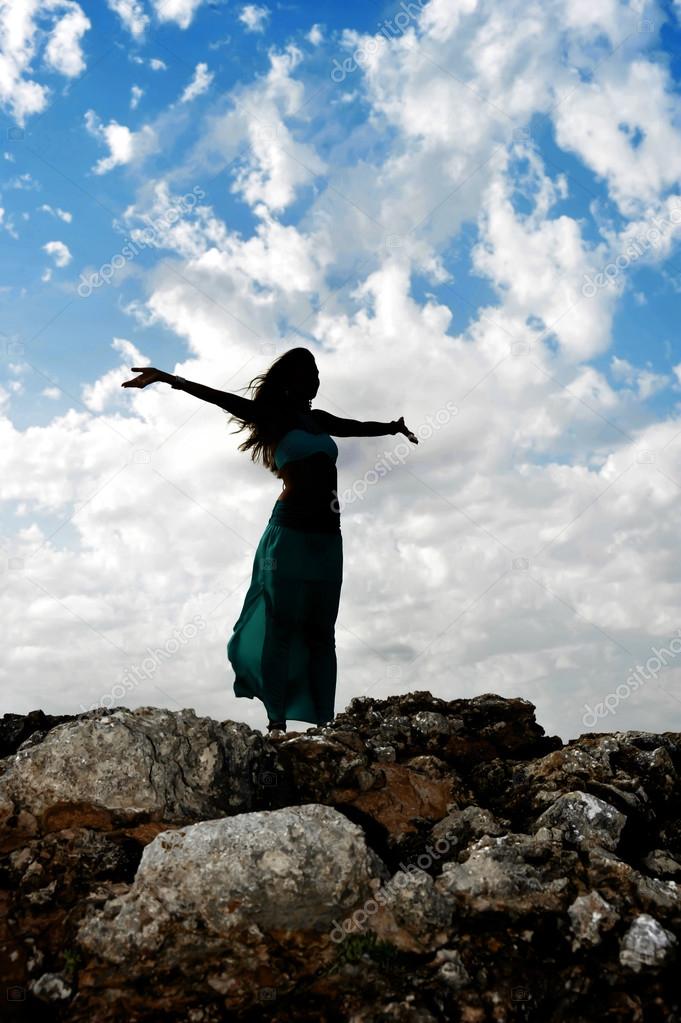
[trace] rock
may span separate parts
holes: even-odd
[[[625,816],[603,800],[584,791],[572,791],[561,796],[536,820],[535,829],[557,827],[561,829],[567,842],[578,845],[598,843],[607,849],[616,849],[626,820]]]
[[[659,1019],[674,1019],[679,1007],[674,963],[681,924],[681,734],[637,732],[587,733],[567,743],[543,733],[528,701],[489,695],[448,701],[420,691],[384,699],[358,698],[331,722],[272,740],[245,725],[150,707],[65,716],[5,715],[8,756],[0,762],[0,986],[23,997],[22,1017],[79,1023],[220,1022],[224,1019],[300,1023],[329,1017],[354,1021],[457,1019],[465,1023],[494,1020],[643,1019],[650,1004]]]
[[[438,967],[437,976],[445,985],[457,991],[469,984],[471,979],[460,954],[456,949],[442,948],[437,951],[433,964]]]
[[[62,975],[55,973],[46,973],[35,981],[30,983],[29,987],[33,994],[42,1001],[49,1002],[61,1001],[71,997],[73,991]]]
[[[618,914],[608,902],[596,891],[591,891],[587,894],[577,897],[568,910],[574,935],[572,949],[582,946],[592,947],[600,943],[604,933],[612,929],[618,921]]]
[[[550,850],[528,835],[505,835],[494,837],[484,835],[469,847],[467,859],[462,863],[445,863],[436,884],[437,890],[450,899],[457,911],[467,913],[488,912],[503,913],[514,919],[532,912],[557,912],[565,908],[569,899],[569,883],[566,875],[569,871],[569,856],[545,859]]]
[[[380,776],[380,785],[367,785],[356,779],[353,788],[332,788],[333,801],[342,806],[353,806],[371,817],[384,828],[394,846],[407,835],[416,831],[414,818],[420,818],[434,822],[438,821],[445,815],[447,806],[457,792],[456,778],[450,777],[430,778],[420,767],[384,762],[380,769],[380,775],[374,775],[374,779]]]
[[[658,969],[666,965],[676,957],[678,941],[675,935],[661,926],[657,920],[648,914],[642,913],[636,917],[621,941],[619,960],[623,966],[635,972]]]
[[[310,941],[318,941],[321,951],[334,949],[329,934],[336,921],[372,895],[373,864],[361,830],[329,806],[308,805],[273,811],[258,811],[200,823],[160,834],[145,848],[131,889],[92,912],[79,928],[78,939],[85,950],[119,968],[121,984],[127,977],[168,972],[180,961],[221,995],[231,1007],[249,1005],[265,971],[271,976],[273,986],[288,983],[290,970],[303,976],[310,971]]]
[[[46,715],[40,709],[25,715],[6,713],[0,719],[0,758],[4,758],[15,752],[24,742],[33,737],[36,742],[41,741],[49,731],[57,725],[67,721],[74,720],[80,715]]]
[[[381,939],[389,942],[406,952],[422,953],[434,950],[448,938],[451,915],[451,906],[436,889],[432,878],[417,866],[409,870],[400,870],[386,883],[380,886],[375,881],[373,898],[363,908],[368,917],[368,927]],[[353,922],[361,923],[356,914],[351,914]]]
[[[664,878],[681,879],[681,863],[674,857],[664,851],[659,849],[654,849],[643,860],[643,864],[648,871],[658,877]]]
[[[222,726],[208,718],[198,718],[192,710],[173,712],[143,706],[132,711],[121,707],[112,713],[92,712],[53,728],[40,743],[19,750],[9,761],[0,779],[0,824],[6,823],[21,810],[38,820],[42,831],[56,831],[72,825],[109,829],[117,822],[126,823],[150,819],[183,822],[251,809],[254,793],[252,773],[263,742],[247,726],[228,722]]]
[[[458,854],[464,851],[471,842],[485,835],[489,836],[498,837],[505,833],[505,829],[490,811],[481,808],[475,805],[470,805],[461,810],[453,810],[432,828],[432,837],[434,841],[445,840],[451,844],[452,854],[443,859],[455,858]]]

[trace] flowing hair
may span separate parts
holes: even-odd
[[[301,346],[285,351],[265,372],[253,377],[247,387],[254,392],[252,397],[256,407],[257,422],[246,421],[235,415],[228,414],[229,421],[239,423],[237,434],[248,427],[250,436],[237,447],[243,452],[252,449],[251,457],[254,462],[260,462],[276,475],[281,476],[274,459],[276,447],[283,434],[295,426],[296,412],[287,395],[287,389],[301,371],[314,364],[314,357],[311,351]]]

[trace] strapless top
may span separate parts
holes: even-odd
[[[296,428],[286,433],[279,442],[275,451],[274,460],[278,470],[289,462],[301,459],[315,453],[322,452],[328,454],[335,463],[338,453],[338,447],[328,433],[322,433],[314,434],[304,429]]]

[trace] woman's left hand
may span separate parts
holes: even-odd
[[[396,421],[397,423],[397,433],[400,433],[404,435],[413,443],[419,444],[418,440],[414,434],[407,428],[404,422],[404,418],[400,416],[400,419]]]

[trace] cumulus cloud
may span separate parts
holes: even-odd
[[[67,13],[56,23],[50,34],[45,51],[45,57],[47,64],[63,75],[69,77],[77,77],[86,67],[81,48],[82,37],[91,25],[90,21],[77,3],[68,4]]]
[[[197,64],[191,81],[185,88],[180,98],[180,102],[188,102],[208,90],[214,78],[214,74],[209,71],[206,63],[201,62]]]
[[[110,151],[108,156],[100,158],[92,169],[94,173],[100,175],[106,173],[115,167],[131,163],[148,155],[157,148],[158,142],[155,132],[150,126],[144,125],[137,133],[112,119],[107,125],[103,125],[101,120],[93,110],[87,110],[85,116],[85,124],[88,132],[106,144]]]
[[[72,256],[70,251],[67,245],[61,241],[53,240],[44,244],[42,248],[48,255],[52,256],[57,267],[63,267],[67,265],[71,262]]]
[[[142,96],[144,92],[142,88],[138,86],[133,84],[131,88],[130,109],[136,109]]]
[[[122,355],[122,364],[107,372],[92,385],[85,385],[82,390],[82,401],[91,412],[101,413],[105,408],[116,405],[122,408],[125,404],[126,391],[121,388],[122,378],[122,367],[127,366],[145,364],[145,357],[132,342],[123,338],[114,337],[111,343],[111,347]],[[136,375],[129,372],[128,377]]]
[[[48,204],[42,204],[39,208],[39,210],[50,214],[65,222],[70,223],[73,218],[71,212],[63,210],[59,207],[54,208]]]
[[[282,53],[272,49],[269,54],[270,66],[266,74],[253,85],[236,93],[232,109],[210,119],[208,130],[186,162],[185,173],[193,175],[209,161],[232,162],[245,142],[247,147],[238,165],[231,188],[256,211],[282,211],[293,201],[301,188],[310,184],[325,171],[326,165],[312,145],[299,141],[287,122],[287,118],[294,118],[305,104],[303,84],[294,77],[295,70],[304,57],[299,48],[289,44]]]
[[[247,4],[242,9],[239,15],[239,21],[241,21],[249,32],[263,32],[265,27],[266,22],[270,14],[270,10],[265,6],[254,4]]]
[[[195,13],[205,0],[151,0],[154,11],[159,21],[173,21],[183,29],[188,28],[192,21]]]
[[[306,38],[315,46],[320,45],[324,38],[323,32],[321,26],[315,23],[307,34]]]
[[[626,216],[636,216],[659,197],[667,188],[678,183],[681,173],[681,125],[678,120],[678,98],[670,86],[668,68],[638,58],[626,67],[616,61],[606,62],[594,82],[579,84],[569,102],[558,105],[555,121],[557,142],[564,149],[577,153],[583,162],[607,182],[610,195]]]
[[[46,66],[69,79],[78,75],[86,68],[81,46],[83,37],[91,24],[80,5],[72,0],[53,0],[48,5],[36,0],[27,0],[19,8],[8,0],[0,4],[0,104],[9,111],[18,124],[23,126],[28,117],[45,109],[50,93],[49,87],[35,80],[33,66],[41,51]]]
[[[144,7],[140,0],[107,0],[108,5],[111,10],[118,15],[124,25],[134,38],[138,40],[142,38],[149,21],[149,19],[144,10]]]

